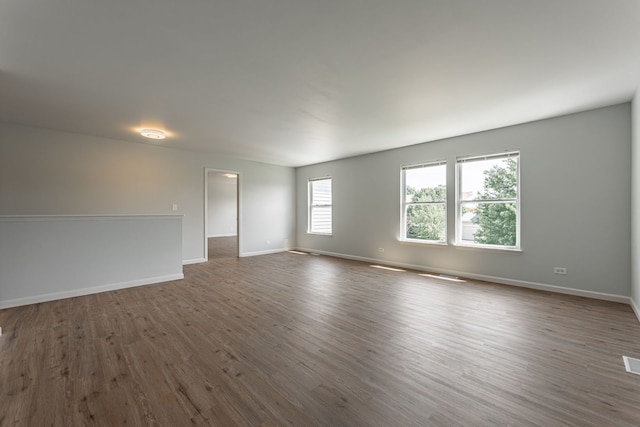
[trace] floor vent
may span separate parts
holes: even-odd
[[[627,372],[635,374],[640,375],[640,359],[631,358],[626,356],[623,356],[623,357],[625,368]]]

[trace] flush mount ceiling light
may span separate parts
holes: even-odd
[[[163,131],[155,129],[142,129],[140,132],[141,135],[147,138],[152,139],[160,140],[166,138],[166,134]]]

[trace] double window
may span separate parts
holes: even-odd
[[[308,233],[315,234],[319,234],[332,235],[332,180],[329,176],[322,178],[316,178],[308,180],[309,209],[308,216]]]
[[[493,155],[458,158],[456,162],[455,244],[465,246],[486,247],[504,249],[520,249],[520,200],[519,177],[519,152],[510,152]],[[447,243],[447,166],[445,161],[408,166],[402,167],[402,211],[401,240],[431,243]]]
[[[403,240],[412,240],[439,243],[445,243],[447,238],[446,231],[446,211],[446,161],[433,163],[402,167],[402,181],[403,185],[402,202],[402,234]]]

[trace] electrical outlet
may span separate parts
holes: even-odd
[[[567,275],[567,268],[561,267],[554,267],[554,274],[563,275]]]
[[[383,253],[385,250],[385,249],[381,247],[382,248],[378,248],[378,252],[379,252]]]
[[[177,211],[178,209],[178,205],[175,203],[173,203],[172,206],[172,211]]]

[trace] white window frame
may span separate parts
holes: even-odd
[[[448,239],[448,227],[447,186],[448,182],[447,177],[447,161],[445,160],[431,162],[407,165],[401,166],[401,222],[400,241],[425,244],[447,245]],[[440,166],[445,165],[445,197],[443,201],[433,202],[406,202],[406,170]],[[444,215],[445,225],[445,235],[443,240],[432,240],[409,238],[407,236],[407,220],[406,216],[408,207],[414,205],[430,205],[428,204],[439,205],[443,205],[445,209]]]
[[[331,236],[333,233],[333,211],[332,207],[333,195],[333,181],[331,176],[324,176],[322,177],[308,178],[308,224],[307,233],[309,234]],[[331,215],[330,232],[326,233],[315,231],[313,231],[313,227],[312,220],[313,217],[312,213],[314,208],[319,207],[325,208],[329,207],[331,211]],[[318,203],[314,201],[313,183],[319,181],[323,181],[329,179],[331,188],[331,203]]]
[[[492,154],[460,157],[456,158],[456,183],[455,232],[456,236],[455,245],[458,246],[471,248],[490,249],[502,251],[510,251],[521,252],[522,248],[521,241],[521,181],[520,177],[521,161],[520,150],[515,150]],[[515,246],[509,246],[486,244],[472,243],[462,240],[462,208],[464,204],[497,203],[512,203],[515,202],[516,208],[516,242]],[[516,178],[516,198],[478,200],[462,200],[462,171],[461,164],[467,162],[505,158],[517,157]]]

